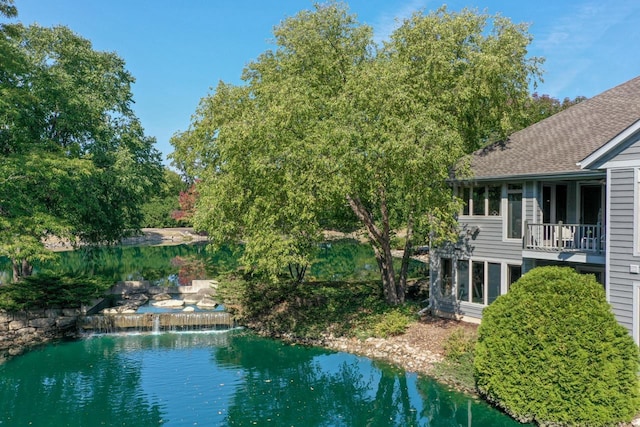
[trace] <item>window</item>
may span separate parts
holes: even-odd
[[[501,213],[502,187],[499,185],[495,186],[460,187],[459,194],[463,201],[462,215],[485,216],[499,216]]]
[[[458,260],[457,264],[457,268],[458,300],[463,301],[468,301],[469,295],[469,261],[463,260]]]
[[[452,287],[453,265],[453,261],[449,258],[441,258],[440,284],[440,290],[442,296],[452,296]]]
[[[501,212],[502,191],[501,186],[488,186],[488,214],[490,216],[499,216]]]
[[[522,184],[509,184],[507,192],[507,238],[517,239],[522,238]]]
[[[490,304],[500,295],[501,285],[501,265],[497,263],[488,263],[487,288],[487,303]]]
[[[469,215],[470,213],[470,199],[471,189],[468,187],[463,187],[461,193],[461,197],[463,201],[463,206],[462,215]]]
[[[484,262],[472,262],[472,302],[481,304],[484,303],[484,283],[485,279],[484,274]]]
[[[509,287],[514,283],[521,277],[522,273],[522,267],[519,265],[508,265],[507,268],[507,275],[508,273],[507,281],[508,287]]]
[[[491,304],[501,294],[502,272],[502,267],[500,263],[495,263],[483,261],[472,261],[458,260],[458,300],[480,304]],[[471,277],[469,277],[469,267],[471,267]]]

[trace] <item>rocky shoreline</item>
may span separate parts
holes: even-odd
[[[302,340],[289,336],[279,336],[275,337],[261,331],[260,325],[248,325],[249,328],[260,335],[267,336],[297,345],[311,345],[353,354],[387,362],[395,365],[409,372],[430,376],[434,377],[434,369],[436,364],[443,361],[445,356],[444,346],[449,336],[457,331],[462,330],[468,333],[476,333],[478,325],[455,320],[425,316],[417,322],[410,325],[404,334],[385,338],[368,338],[363,340],[358,338],[338,337],[329,335],[317,340]],[[475,390],[464,388],[457,384],[447,384],[453,388],[471,395],[475,395]]]

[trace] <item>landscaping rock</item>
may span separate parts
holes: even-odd
[[[166,293],[159,293],[161,294],[154,295],[152,298],[152,300],[156,301],[160,301],[171,300],[172,298],[170,294]]]
[[[184,306],[184,300],[170,299],[169,300],[165,300],[153,302],[152,305],[156,307],[171,308],[178,308]]]
[[[211,309],[215,308],[219,305],[217,302],[210,298],[205,297],[198,301],[196,305],[200,308],[207,309]]]

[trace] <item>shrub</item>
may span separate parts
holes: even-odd
[[[26,277],[20,282],[0,287],[0,309],[11,311],[40,308],[76,308],[102,295],[111,283],[103,278],[67,275],[58,275],[42,273],[37,275]]]
[[[474,349],[477,339],[476,333],[466,332],[463,328],[457,329],[445,340],[443,347],[445,358],[450,361],[459,363],[464,358],[473,358]]]
[[[373,331],[375,336],[383,338],[391,336],[400,335],[404,333],[409,325],[414,320],[409,316],[396,308],[380,315],[379,319],[373,326]]]
[[[477,388],[488,400],[522,422],[559,425],[609,425],[630,420],[637,412],[639,401],[638,366],[639,358],[638,349],[626,329],[617,323],[606,300],[603,287],[590,275],[582,275],[569,268],[555,267],[541,267],[530,271],[512,286],[511,290],[485,309],[475,352],[474,364]]]

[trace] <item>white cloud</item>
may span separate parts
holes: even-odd
[[[592,1],[587,0],[567,8],[564,15],[545,18],[544,22],[537,21],[532,28],[535,38],[531,48],[536,56],[544,56],[547,60],[543,67],[546,71],[544,77],[544,92],[558,97],[583,95],[592,96],[622,81],[609,82],[612,78],[610,71],[613,52],[627,42],[632,48],[635,43],[630,43],[629,36],[631,32],[637,32],[637,22],[633,15],[640,13],[640,5],[637,1],[619,0]]]

